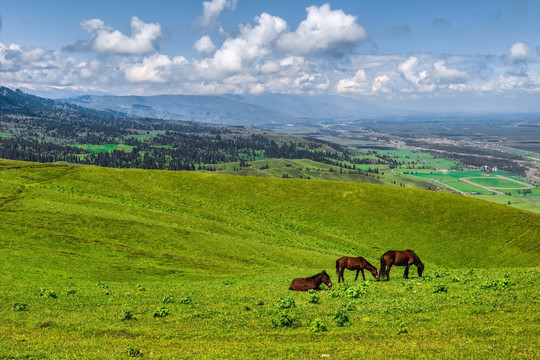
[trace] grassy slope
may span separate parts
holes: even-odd
[[[540,215],[454,195],[375,185],[286,179],[270,179],[195,173],[56,166],[0,160],[0,303],[0,332],[11,335],[0,340],[0,357],[88,358],[124,358],[128,347],[140,348],[145,355],[167,358],[199,357],[216,358],[284,357],[313,358],[329,352],[341,359],[351,354],[381,356],[386,350],[403,357],[404,353],[389,345],[396,341],[413,348],[412,359],[424,356],[459,357],[460,349],[474,357],[489,358],[495,346],[503,355],[534,358],[538,353],[538,342],[530,342],[529,317],[519,316],[537,310],[537,270],[481,270],[463,280],[463,271],[452,268],[538,267],[539,261]],[[359,310],[350,313],[352,326],[341,328],[332,325],[333,311],[353,300],[344,298],[341,285],[334,285],[339,296],[321,292],[321,305],[308,304],[309,294],[293,294],[299,306],[290,312],[302,325],[296,329],[273,329],[270,321],[279,311],[274,306],[277,297],[290,295],[287,288],[292,276],[308,276],[324,268],[330,272],[338,255],[362,255],[375,264],[382,251],[392,248],[414,248],[425,262],[427,278],[423,284],[416,279],[404,284],[398,281],[402,269],[393,270],[393,282],[371,284],[369,293],[354,304]],[[515,282],[514,291],[498,295],[478,293],[482,281],[499,278],[506,271]],[[429,277],[437,269],[448,269],[442,281],[452,289],[448,296],[432,293]],[[177,299],[167,306],[173,315],[159,321],[151,316],[168,293]],[[309,324],[317,316],[331,328],[324,336],[309,333]],[[119,322],[118,313],[127,306],[137,315],[137,322]],[[404,317],[411,335],[403,339],[395,331]],[[39,297],[40,287],[58,291],[58,299]],[[31,310],[17,313],[10,309],[17,302],[26,302]],[[182,306],[177,300],[188,294],[194,302]],[[507,324],[516,329],[510,336]],[[66,295],[68,290],[77,290],[75,295]],[[462,279],[454,285],[452,276]],[[136,284],[148,289],[142,293]]]

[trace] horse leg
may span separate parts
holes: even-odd
[[[357,269],[356,273],[355,282],[357,280],[359,273],[360,269]]]
[[[345,268],[341,268],[339,274],[338,279],[338,284],[340,281],[340,279],[343,283],[344,281],[344,272]]]
[[[388,264],[390,265],[387,265],[386,273],[387,281],[389,281],[390,280],[389,273],[392,266],[392,264]]]
[[[408,279],[409,267],[409,266],[407,263],[405,270],[403,277],[403,278]]]
[[[364,282],[366,279],[365,278],[364,269],[361,269],[361,271],[363,278]]]

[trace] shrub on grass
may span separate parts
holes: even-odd
[[[399,325],[397,334],[399,335],[401,334],[408,333],[408,329],[406,324],[404,323],[400,323]]]
[[[156,317],[165,317],[169,315],[169,310],[167,308],[163,307],[161,307],[154,312],[153,316]]]
[[[433,289],[433,293],[439,293],[443,292],[446,293],[448,289],[447,290],[447,286],[444,284],[438,284],[434,285],[432,289]]]
[[[295,318],[291,317],[286,311],[282,311],[272,319],[272,325],[275,327],[290,327],[295,326],[299,323],[298,322]]]
[[[135,318],[132,311],[131,310],[126,308],[127,309],[123,309],[120,315],[120,320],[124,321],[135,320]]]
[[[344,326],[351,324],[350,323],[349,317],[347,311],[344,309],[338,309],[334,314],[333,319],[336,323],[337,325],[341,327]]]
[[[13,306],[13,310],[16,311],[28,311],[28,305],[25,303],[15,303]]]
[[[128,357],[142,357],[143,355],[139,348],[129,348],[126,353]]]
[[[309,303],[315,304],[319,304],[320,302],[320,297],[316,295],[312,295],[310,299],[309,298]]]
[[[277,307],[281,309],[293,308],[296,307],[295,301],[293,297],[288,296],[286,297],[282,297],[277,300]]]
[[[48,289],[42,288],[40,291],[40,295],[41,297],[52,298],[57,298],[57,295],[55,291]]]
[[[488,289],[500,291],[501,290],[506,290],[510,289],[511,285],[511,284],[508,278],[504,277],[503,279],[497,279],[492,281],[488,281],[482,284],[481,287],[483,289]]]
[[[187,296],[183,296],[183,297],[179,299],[179,304],[191,304],[192,302],[192,301],[191,297]]]
[[[163,299],[163,303],[167,304],[169,303],[173,303],[175,300],[173,296],[169,295],[168,295]]]
[[[318,332],[327,331],[327,328],[323,321],[319,318],[315,318],[310,324],[310,331],[313,333]]]

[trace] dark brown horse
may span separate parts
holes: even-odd
[[[366,260],[362,257],[349,257],[345,256],[340,258],[336,262],[336,272],[338,276],[338,283],[342,280],[344,283],[344,278],[343,274],[345,269],[352,270],[356,270],[356,276],[355,281],[357,280],[360,270],[365,282],[364,268],[371,272],[375,279],[379,279],[376,268]]]
[[[417,267],[418,275],[421,278],[424,268],[424,266],[419,257],[415,254],[413,250],[409,250],[402,251],[388,251],[382,255],[380,259],[381,265],[379,273],[380,280],[386,277],[387,280],[389,280],[389,273],[392,265],[401,266],[406,266],[403,278],[408,278],[409,268],[413,264]]]
[[[320,284],[325,283],[328,287],[332,287],[332,283],[328,274],[323,270],[322,272],[311,277],[305,278],[295,278],[292,282],[288,290],[301,291],[307,291],[311,289],[320,290]]]

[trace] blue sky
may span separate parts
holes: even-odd
[[[0,83],[5,86],[27,88],[38,94],[56,96],[74,93],[140,94],[144,95],[167,94],[278,93],[333,94],[352,97],[383,106],[424,110],[501,111],[540,111],[540,1],[454,1],[432,0],[267,1],[239,0],[178,1],[170,0],[145,1],[93,0],[52,1],[2,0],[0,4]]]

